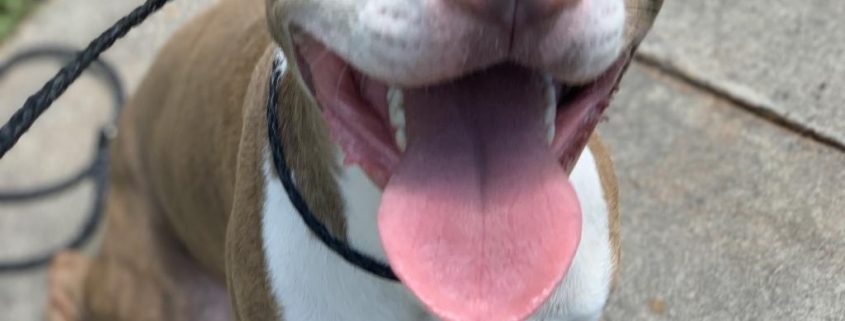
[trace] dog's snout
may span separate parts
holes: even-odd
[[[587,0],[447,0],[456,4],[463,10],[474,17],[497,24],[501,25],[506,28],[512,28],[515,26],[528,26],[541,24],[553,19],[558,16],[560,12],[574,6],[581,1],[589,1]]]

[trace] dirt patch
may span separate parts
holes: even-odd
[[[1,42],[16,29],[15,28],[26,15],[37,3],[42,1],[36,0],[0,0],[0,42]]]

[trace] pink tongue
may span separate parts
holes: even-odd
[[[568,270],[580,239],[581,215],[578,201],[565,173],[545,142],[546,132],[543,120],[545,100],[542,80],[537,76],[514,66],[500,66],[446,85],[405,92],[407,127],[409,137],[408,148],[385,189],[378,217],[381,236],[390,264],[401,279],[430,310],[446,321],[481,321],[524,320],[545,301]]]

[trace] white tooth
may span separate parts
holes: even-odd
[[[405,128],[405,113],[404,108],[403,93],[401,89],[392,86],[388,91],[386,96],[389,109],[389,115],[391,126],[396,130],[395,141],[402,152],[406,149],[407,139]]]
[[[404,152],[406,150],[407,144],[407,139],[405,130],[404,128],[396,131],[395,137],[396,143],[399,149]]]
[[[388,103],[389,109],[389,114],[391,125],[395,128],[405,128],[405,118],[403,102],[403,95],[402,90],[394,87],[392,87],[388,90],[386,98]]]
[[[555,121],[557,105],[557,94],[553,79],[552,79],[548,74],[545,78],[546,88],[545,92],[547,101],[545,117],[545,124],[547,128],[547,143],[551,144],[554,137],[555,131]]]

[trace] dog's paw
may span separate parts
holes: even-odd
[[[83,305],[82,298],[84,282],[90,263],[89,259],[75,252],[62,252],[57,255],[52,262],[49,269],[49,288],[48,297],[45,314],[48,321],[82,321]]]

